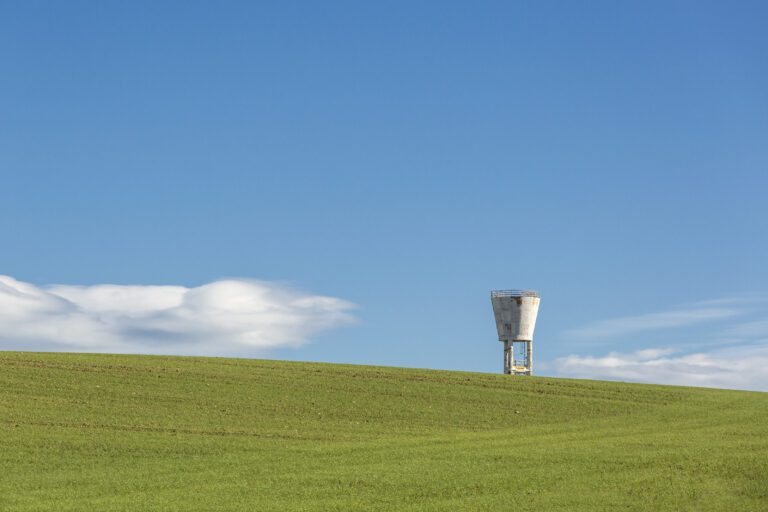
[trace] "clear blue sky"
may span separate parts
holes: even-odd
[[[355,302],[358,323],[316,336],[308,346],[273,351],[271,357],[499,372],[502,361],[487,294],[493,288],[532,288],[541,291],[542,303],[536,335],[536,357],[544,373],[558,374],[548,363],[572,354],[594,356],[672,346],[684,354],[700,341],[768,346],[768,332],[738,339],[721,334],[748,328],[741,324],[710,324],[708,318],[632,330],[632,317],[693,309],[709,299],[749,305],[733,315],[760,326],[768,280],[768,5],[764,2],[289,2],[72,2],[0,1],[0,273],[34,284],[173,284],[193,286],[230,276],[287,282],[298,288]],[[584,335],[608,324],[610,335]],[[631,327],[609,329],[624,318]]]

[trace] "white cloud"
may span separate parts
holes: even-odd
[[[647,344],[664,347],[633,351],[628,347],[622,352],[611,352],[606,355],[568,355],[546,365],[548,371],[558,376],[697,386],[760,390],[768,391],[768,326],[767,297],[763,294],[750,294],[737,297],[729,297],[680,305],[665,311],[603,320],[569,331],[568,335],[577,339],[595,338],[633,348]]]
[[[584,339],[589,338],[606,338],[646,331],[681,327],[734,317],[744,313],[744,309],[719,307],[697,307],[696,306],[661,312],[603,320],[569,331],[569,335]]]
[[[180,286],[130,286],[109,284],[88,286],[55,285],[40,287],[0,275],[0,345],[3,349],[214,355],[237,354],[255,354],[279,347],[298,347],[315,334],[354,321],[351,312],[355,305],[338,298],[305,294],[276,283],[241,279],[227,279],[192,288]]]
[[[649,349],[628,353],[613,352],[601,357],[571,355],[557,360],[550,367],[558,376],[579,378],[600,379],[680,385],[768,391],[768,339],[765,343],[675,356],[677,350],[666,348]]]

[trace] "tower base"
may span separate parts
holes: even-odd
[[[504,341],[504,374],[513,375],[532,375],[532,341]]]

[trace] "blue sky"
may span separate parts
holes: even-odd
[[[170,300],[205,284],[198,303],[177,318],[193,317],[231,292],[293,304],[304,296],[311,309],[286,309],[292,327],[272,344],[223,347],[221,354],[497,372],[502,362],[487,294],[494,288],[533,288],[543,295],[534,349],[539,374],[624,379],[768,389],[762,365],[768,363],[768,59],[767,5],[759,2],[43,2],[0,2],[0,178],[0,271],[47,301],[57,285],[173,285],[179,288],[147,289]],[[0,349],[84,349],[24,330],[33,316],[16,316],[6,307]],[[152,345],[145,338],[135,352],[218,353],[215,346]],[[240,316],[226,320],[250,333],[263,332]],[[216,338],[223,321],[212,316],[203,331]],[[715,362],[731,356],[745,367],[720,370]],[[143,330],[113,315],[125,333]],[[103,303],[103,288],[88,296],[88,304]],[[103,323],[100,309],[87,318]],[[137,302],[155,301],[138,291]],[[91,329],[86,321],[71,332]]]

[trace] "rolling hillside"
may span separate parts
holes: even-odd
[[[545,378],[511,378],[500,375],[238,359],[0,352],[0,511],[159,510],[168,511],[221,510],[266,511],[392,510],[405,511],[480,510],[572,511],[577,510],[730,510],[768,510],[768,393],[760,393]]]

